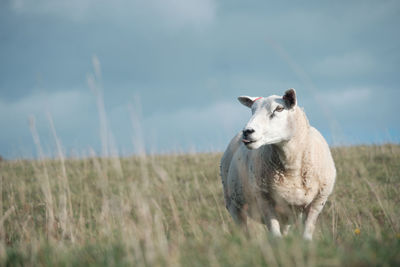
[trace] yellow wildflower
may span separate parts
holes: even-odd
[[[357,228],[354,230],[354,234],[359,235],[361,232],[359,228]]]

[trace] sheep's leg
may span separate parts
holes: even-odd
[[[293,224],[295,225],[299,225],[299,221],[302,221],[302,211],[297,208],[293,206],[289,206],[290,209],[291,207],[291,213],[289,213],[289,215],[284,216],[282,231],[282,235],[285,236],[287,236]]]
[[[228,207],[228,210],[236,224],[240,226],[246,234],[248,234],[247,219],[246,208],[247,210],[248,205],[246,204],[241,207],[240,207],[233,202],[232,201]]]
[[[291,227],[291,225],[289,224],[285,224],[283,227],[282,235],[285,236],[287,236]]]
[[[324,206],[327,199],[328,198],[320,195],[313,201],[307,209],[307,216],[305,220],[305,226],[303,236],[304,239],[308,240],[312,240],[312,238],[316,223],[318,217]]]
[[[261,215],[263,217],[263,221],[266,223],[268,229],[272,234],[273,236],[280,237],[282,236],[280,229],[280,225],[277,214],[276,213],[273,206],[267,201],[263,201],[265,200],[258,199],[258,205],[260,209]]]
[[[267,212],[266,220],[267,226],[269,230],[272,234],[274,236],[281,237],[282,235],[280,230],[280,226],[279,221],[275,213],[271,207]]]

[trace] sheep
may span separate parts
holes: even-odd
[[[336,176],[336,171],[329,147],[322,135],[314,128],[310,124],[302,108],[297,106],[296,93],[294,89],[288,89],[283,96],[255,97],[241,96],[237,99],[244,105],[251,108],[252,116],[243,130],[232,139],[222,157],[221,162],[221,176],[226,207],[234,220],[238,224],[247,232],[247,216],[266,225],[273,236],[279,236],[286,235],[294,218],[301,218],[305,213],[303,239],[311,240],[314,232],[316,221],[334,187]]]

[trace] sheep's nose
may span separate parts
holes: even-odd
[[[251,128],[247,128],[243,130],[243,136],[246,137],[253,133],[254,131],[255,133],[255,130]]]

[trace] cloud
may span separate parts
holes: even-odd
[[[347,107],[364,105],[371,99],[372,93],[372,88],[349,88],[345,90],[332,90],[318,93],[316,97],[325,104],[335,108],[340,108]]]
[[[316,63],[313,68],[313,72],[317,74],[332,77],[344,77],[364,75],[369,73],[373,70],[375,63],[374,58],[369,54],[365,52],[357,51],[353,51],[349,52],[346,52],[342,54],[331,55],[327,56],[321,60]]]
[[[178,26],[182,26],[186,24],[192,25],[198,27],[202,26],[204,24],[209,24],[213,22],[216,16],[216,3],[212,0],[153,0],[149,5],[150,8],[154,8],[161,16],[163,16],[165,21],[170,21],[175,22]]]
[[[349,133],[361,133],[366,137],[370,133],[371,143],[380,134],[384,134],[388,129],[399,131],[400,120],[399,116],[396,116],[398,108],[395,100],[400,97],[400,90],[393,88],[365,87],[348,87],[350,88],[322,91],[316,93],[315,97],[318,105],[313,105],[311,99],[306,99],[302,103],[313,125],[319,129],[323,128],[327,129],[332,126],[339,127],[343,133],[344,138]],[[374,137],[371,133],[376,133]]]
[[[48,112],[62,121],[67,121],[66,119],[70,117],[70,115],[76,113],[89,102],[89,93],[84,93],[78,90],[66,90],[64,91],[57,91],[51,94],[45,94],[38,92],[14,102],[6,102],[0,101],[0,119],[3,121],[7,120],[11,122],[17,119],[24,118],[30,115],[44,114]],[[13,114],[12,118],[7,114]]]
[[[166,113],[157,113],[143,119],[143,130],[156,141],[157,145],[156,150],[172,148],[181,149],[187,149],[188,147],[195,146],[204,150],[209,149],[223,149],[234,135],[241,129],[246,121],[251,115],[250,111],[235,101],[228,102],[226,101],[220,101],[203,107],[193,108],[185,108]],[[151,144],[153,140],[149,140],[147,143]]]
[[[184,108],[166,114],[162,113],[157,113],[152,116],[147,118],[147,122],[151,122],[156,121],[169,123],[172,122],[181,129],[192,130],[188,125],[196,124],[202,128],[207,129],[201,125],[205,126],[214,125],[215,130],[231,130],[235,126],[237,126],[237,121],[245,117],[251,112],[245,112],[249,110],[244,108],[237,102],[220,102],[212,103],[211,105],[200,108]],[[218,125],[218,129],[215,128]]]
[[[144,113],[133,125],[128,103],[122,105],[106,108],[108,128],[120,152],[127,154],[138,151],[137,143],[142,141],[145,150],[155,152],[164,152],[185,151],[196,146],[197,151],[214,150],[222,150],[233,136],[239,131],[250,116],[250,111],[232,99],[232,101],[211,102],[205,106],[188,107],[167,111],[160,111],[150,114]],[[37,92],[18,101],[12,102],[0,101],[0,123],[3,127],[1,132],[0,149],[2,155],[7,157],[14,154],[24,148],[22,156],[35,154],[28,123],[28,118],[33,115],[36,119],[36,126],[46,153],[51,155],[55,150],[47,114],[51,115],[60,139],[67,153],[76,148],[80,152],[89,147],[99,151],[101,143],[99,129],[98,112],[96,108],[95,98],[87,88],[86,92],[82,90],[60,91],[49,94]],[[132,127],[139,127],[137,130]]]
[[[156,20],[161,19],[161,25],[165,24],[170,26],[179,27],[190,26],[199,27],[210,24],[215,19],[216,13],[216,3],[212,0],[151,0],[145,1],[133,0],[135,1],[123,0],[108,1],[106,0],[71,0],[67,1],[61,0],[39,0],[35,1],[27,0],[13,0],[10,5],[16,13],[23,14],[27,14],[46,15],[62,17],[74,21],[79,21],[92,20],[97,18],[104,19],[110,19],[116,21],[126,18],[151,18],[151,20]]]
[[[34,116],[36,120],[36,127],[42,139],[43,146],[51,145],[53,141],[49,129],[50,125],[46,114],[50,114],[54,122],[57,131],[60,136],[62,142],[67,144],[69,148],[74,144],[79,143],[81,147],[94,146],[97,135],[95,135],[97,128],[97,120],[94,99],[89,92],[77,90],[71,90],[69,91],[58,91],[51,94],[45,94],[38,92],[14,102],[5,102],[0,100],[0,126],[2,124],[0,146],[0,152],[4,155],[15,153],[21,149],[28,154],[33,154],[32,138],[30,132],[28,121],[29,116]]]
[[[67,1],[57,0],[53,1],[49,0],[39,0],[35,1],[25,0],[11,0],[11,6],[17,13],[22,14],[50,15],[61,16],[69,18],[73,20],[81,20],[90,12],[91,8],[95,3],[95,1],[89,0],[71,0]]]

